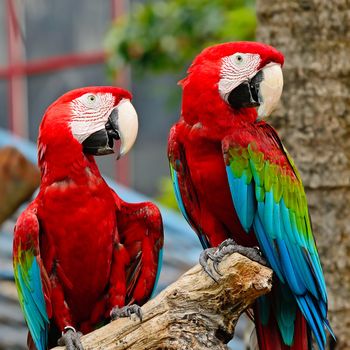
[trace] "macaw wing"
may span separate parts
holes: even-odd
[[[118,199],[117,223],[120,242],[124,246],[128,253],[130,260],[126,273],[126,284],[127,288],[126,303],[128,304],[135,303],[142,304],[152,297],[155,291],[159,278],[162,265],[163,245],[164,238],[163,235],[163,227],[161,215],[157,207],[153,204],[149,202],[131,204]]]
[[[40,258],[39,237],[39,223],[35,211],[35,207],[32,205],[21,214],[17,221],[14,232],[13,257],[14,275],[20,303],[32,339],[35,345],[38,350],[47,350],[48,340],[49,322],[52,312],[50,300],[50,283],[47,274]]]
[[[196,213],[200,213],[200,204],[194,187],[192,181],[189,167],[188,167],[186,158],[185,149],[178,134],[177,125],[176,125],[171,128],[168,144],[168,154],[170,170],[171,175],[176,198],[179,207],[185,219],[197,234],[204,250],[210,247],[208,239],[201,229],[198,224],[201,220],[194,220]]]
[[[246,146],[242,146],[235,140],[242,140],[242,135],[233,135],[226,138],[223,142],[223,150],[229,185],[235,209],[240,220],[247,233],[252,226],[264,255],[281,282],[288,285],[295,297],[298,304],[314,333],[318,344],[325,344],[324,326],[329,327],[326,317],[327,311],[327,296],[325,283],[315,242],[313,237],[304,188],[297,170],[282,144],[273,128],[262,122],[256,136],[252,135]]]

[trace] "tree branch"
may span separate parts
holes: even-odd
[[[137,319],[120,319],[84,336],[82,340],[85,350],[99,349],[112,350],[177,349],[181,350],[192,349],[207,349],[216,350],[227,349],[226,343],[231,339],[238,318],[254,301],[258,297],[269,292],[272,284],[272,270],[252,261],[238,254],[233,254],[220,263],[219,269],[222,274],[217,284],[197,265],[188,271],[175,282],[142,307],[143,315],[142,323]],[[63,350],[62,346],[54,349]]]

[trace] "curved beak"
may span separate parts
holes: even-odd
[[[283,77],[281,65],[272,61],[262,69],[257,72],[252,78],[242,83],[229,93],[228,100],[229,104],[234,108],[239,108],[258,107],[257,113],[259,118],[268,117],[276,107],[281,97],[283,86]]]
[[[136,111],[131,103],[129,99],[122,99],[117,106],[112,109],[104,128],[92,134],[82,142],[84,152],[94,155],[104,155],[114,153],[113,146],[115,141],[120,139],[121,145],[117,159],[126,154],[131,148],[136,140],[138,129],[138,120]]]
[[[282,72],[281,65],[276,63],[271,63],[273,64],[269,64],[262,69],[263,79],[260,84],[259,87],[260,104],[257,112],[259,118],[263,118],[269,116],[272,112],[277,106],[281,96],[283,87],[283,76]]]
[[[122,99],[119,103],[117,107],[115,108],[118,112],[118,117],[114,124],[119,135],[121,141],[121,145],[119,153],[117,159],[125,155],[132,147],[136,139],[138,131],[138,119],[137,114],[135,109],[131,103],[129,99]]]

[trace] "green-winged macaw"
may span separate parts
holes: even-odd
[[[149,299],[156,285],[161,263],[163,240],[162,220],[159,210],[151,203],[130,204],[125,202],[110,188],[102,177],[94,160],[94,155],[104,155],[118,151],[118,158],[128,152],[136,139],[138,124],[136,112],[130,101],[131,93],[116,87],[87,87],[68,92],[59,98],[47,109],[40,126],[38,142],[38,161],[41,173],[41,183],[38,195],[18,219],[15,229],[13,251],[14,274],[21,306],[29,329],[28,344],[30,349],[44,350],[57,344],[57,340],[69,350],[82,349],[80,339],[81,333],[87,333],[114,318],[135,313],[141,318],[140,306]]]
[[[292,349],[297,350],[311,349],[311,332],[315,338],[320,350],[325,350],[327,328],[332,334],[327,318],[327,295],[325,281],[312,230],[304,188],[296,166],[273,128],[261,119],[268,116],[276,106],[281,96],[283,80],[281,67],[284,61],[283,55],[271,46],[254,42],[232,42],[209,47],[200,53],[189,68],[187,77],[180,82],[183,89],[182,107],[180,120],[171,128],[168,146],[168,154],[173,182],[179,206],[183,214],[198,235],[204,249],[220,246],[217,251],[210,250],[202,255],[200,260],[206,270],[215,278],[207,263],[209,258],[214,260],[214,269],[225,254],[236,251],[252,254],[252,247],[257,246],[273,271],[275,276],[272,293],[259,299],[254,306],[254,316],[260,350]]]

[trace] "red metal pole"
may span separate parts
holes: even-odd
[[[105,52],[92,52],[90,53],[77,53],[51,57],[42,59],[38,59],[26,62],[18,63],[6,68],[0,68],[0,79],[9,79],[13,75],[20,75],[27,76],[25,75],[43,74],[52,71],[67,69],[77,66],[88,65],[102,63],[105,61]]]
[[[9,129],[16,134],[24,137],[28,137],[28,124],[25,94],[26,84],[23,75],[19,73],[13,72],[13,74],[9,74],[8,79],[8,92],[9,124]],[[16,10],[14,0],[7,0],[6,13],[7,20],[6,27],[7,25],[8,55],[8,66],[11,67],[21,64],[22,52],[22,46],[20,32],[16,15]]]

